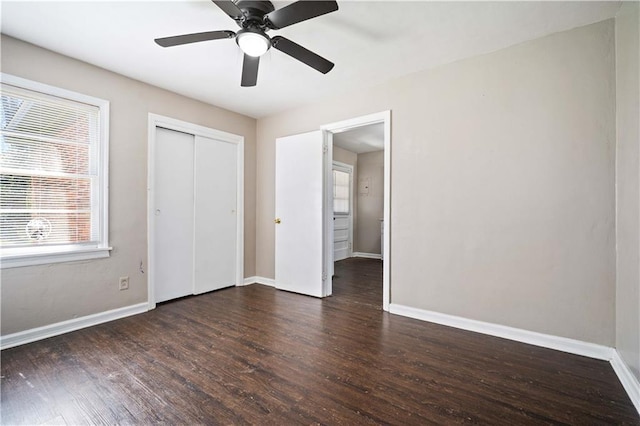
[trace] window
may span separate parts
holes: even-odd
[[[334,214],[349,214],[350,210],[350,173],[337,170],[333,170],[333,198]]]
[[[102,257],[108,256],[107,199],[108,114],[109,102],[7,75],[2,73],[0,116],[0,257],[2,268]]]

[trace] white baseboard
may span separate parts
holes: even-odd
[[[636,409],[640,412],[640,383],[614,348],[576,340],[495,324],[465,318],[411,307],[397,304],[389,304],[390,313],[438,324],[508,339],[538,346],[603,360],[609,361]],[[6,349],[114,320],[123,318],[148,311],[148,302],[138,304],[73,319],[45,326],[19,332],[0,337],[0,350]],[[253,276],[244,279],[244,285],[256,283],[275,287],[275,280],[263,277]]]
[[[610,362],[613,369],[638,412],[640,413],[640,383],[614,348],[582,341],[551,335],[490,323],[465,318],[396,304],[390,304],[389,309],[390,313],[461,329],[503,338],[542,347],[548,348]]]
[[[273,279],[257,276],[253,276],[244,279],[244,285],[256,284],[261,284],[269,286],[275,287],[275,280]]]
[[[2,350],[55,336],[80,329],[119,319],[148,311],[148,302],[138,304],[81,317],[23,331],[4,336],[0,336],[0,350]]]
[[[258,282],[258,277],[256,276],[252,276],[250,277],[245,277],[243,283],[239,285],[242,286],[244,286],[256,283]]]
[[[357,252],[353,252],[352,255],[352,257],[366,258],[375,259],[382,259],[382,255],[381,254],[371,253]]]
[[[500,325],[465,318],[396,304],[390,304],[390,313],[396,314],[421,320],[507,339],[593,358],[602,360],[611,361],[614,355],[615,349],[605,346],[577,340],[561,337]]]
[[[640,383],[623,360],[616,349],[611,360],[611,364],[620,381],[627,393],[638,412],[640,413]]]

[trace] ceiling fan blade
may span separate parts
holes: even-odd
[[[237,6],[234,1],[228,0],[212,0],[213,4],[214,3],[221,9],[230,17],[236,21],[242,19],[244,16],[242,11]]]
[[[260,57],[253,57],[245,54],[243,64],[241,84],[242,87],[249,87],[256,86],[257,80],[258,70]]]
[[[228,31],[215,31],[196,33],[160,38],[154,40],[157,44],[163,47],[168,47],[204,41],[233,38],[236,34],[232,31]]]
[[[276,10],[265,15],[265,19],[268,26],[273,29],[279,29],[316,17],[338,10],[338,5],[336,1],[298,1]]]
[[[274,48],[302,62],[324,74],[328,73],[334,66],[333,63],[318,55],[290,40],[280,36],[276,36],[271,39]]]

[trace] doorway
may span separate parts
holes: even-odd
[[[153,309],[156,303],[193,294],[198,294],[242,283],[243,269],[243,137],[195,125],[166,117],[150,114],[149,120],[148,218],[149,275],[148,286],[149,308]]]
[[[333,159],[337,159],[334,151],[346,150],[357,156],[360,150],[369,157],[379,157],[374,161],[383,163],[382,176],[375,176],[371,173],[360,173],[356,162],[354,176],[354,219],[353,255],[382,259],[382,306],[385,311],[389,311],[390,293],[390,196],[391,183],[390,156],[391,133],[390,135],[391,111],[382,112],[327,125],[320,127],[324,132],[328,147]],[[325,211],[325,228],[327,232],[326,255],[334,257],[334,236],[333,203],[329,201],[330,210]],[[366,198],[362,202],[369,208],[374,196],[381,196],[382,208],[373,210],[363,219],[360,225],[357,213],[359,208],[358,203],[361,199],[360,195]],[[359,233],[362,228],[362,243],[359,242]],[[352,136],[365,136],[359,141]],[[325,172],[333,177],[332,171]],[[332,189],[334,185],[326,185]],[[363,251],[357,251],[361,246]],[[333,201],[333,197],[326,196]]]
[[[332,280],[334,264],[333,157],[333,140],[335,135],[364,126],[381,123],[383,131],[383,155],[384,168],[382,181],[383,195],[383,211],[381,219],[382,235],[379,241],[380,252],[384,253],[382,265],[382,304],[384,311],[389,309],[390,274],[389,269],[391,254],[389,246],[390,190],[390,110],[379,113],[322,126],[320,130],[277,138],[275,154],[275,286],[279,289],[316,297],[324,297],[332,295]]]

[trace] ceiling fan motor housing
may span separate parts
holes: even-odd
[[[269,1],[240,0],[235,5],[244,12],[244,19],[238,23],[241,27],[246,28],[250,26],[257,26],[265,32],[269,29],[264,19],[265,15],[275,10],[273,4]]]

